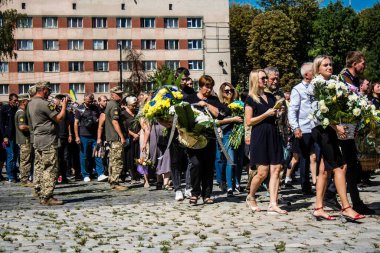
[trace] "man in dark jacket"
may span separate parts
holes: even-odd
[[[18,146],[16,145],[15,134],[15,115],[17,111],[18,103],[18,95],[12,92],[9,96],[9,103],[1,107],[0,129],[2,137],[2,143],[5,148],[6,152],[6,161],[7,165],[6,166],[7,170],[8,182],[15,183],[17,179],[17,172],[16,163],[18,155]]]

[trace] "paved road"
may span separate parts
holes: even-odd
[[[264,211],[254,214],[250,212],[245,203],[245,193],[229,198],[215,191],[216,204],[190,206],[187,201],[175,202],[173,192],[136,187],[121,193],[111,191],[106,183],[89,183],[77,182],[57,186],[56,197],[65,201],[65,205],[56,207],[42,207],[33,199],[31,189],[0,182],[0,252],[380,252],[380,220],[378,215],[368,217],[361,224],[343,223],[339,220],[317,222],[312,219],[310,212],[314,198],[304,198],[297,189],[281,190],[284,203],[291,202],[290,206],[285,207],[289,212],[288,216],[269,215]],[[374,185],[361,192],[362,199],[380,214],[380,176],[376,176]],[[259,205],[265,209],[269,200],[264,192],[260,192]],[[331,214],[338,215],[338,211]]]

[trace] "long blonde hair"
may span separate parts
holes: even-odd
[[[262,69],[256,69],[258,70],[253,70],[250,72],[249,79],[249,96],[251,96],[254,101],[261,104],[258,93],[259,91],[259,73],[261,72],[265,73],[266,72]]]
[[[235,89],[231,83],[225,82],[220,86],[218,93],[218,97],[221,103],[227,102],[230,103],[234,101],[236,98],[237,100],[237,93]],[[233,92],[234,92],[232,98],[231,96],[231,101],[226,101],[224,97],[223,96],[224,90],[226,86],[230,87]]]
[[[319,74],[319,68],[323,60],[328,59],[332,62],[331,63],[332,65],[333,61],[331,56],[323,55],[320,55],[316,56],[316,57],[313,62],[313,72],[314,76],[320,75]]]

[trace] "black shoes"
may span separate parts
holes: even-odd
[[[336,198],[337,197],[333,197],[331,198],[325,198],[324,202],[324,206],[326,206],[334,210],[335,211],[340,211],[342,208],[340,204],[338,202]]]
[[[353,205],[353,209],[357,212],[361,214],[368,215],[372,215],[376,213],[373,209],[371,209],[361,201],[357,204],[355,204]]]
[[[231,189],[230,188],[227,192],[227,197],[233,197],[234,195],[233,194],[233,190]]]

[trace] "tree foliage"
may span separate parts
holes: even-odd
[[[245,86],[248,82],[248,77],[249,73],[252,69],[252,65],[247,56],[247,50],[249,34],[250,28],[251,30],[252,20],[260,12],[251,5],[247,5],[232,4],[230,7],[230,33],[231,55],[232,77],[232,83],[235,85],[239,83]]]
[[[175,78],[175,70],[174,70],[165,65],[166,64],[159,66],[155,72],[151,75],[148,77],[148,81],[151,82],[155,83],[154,90],[159,87],[166,84],[170,85],[174,84]]]
[[[321,9],[316,19],[313,23],[312,47],[309,51],[309,55],[313,57],[320,55],[329,55],[333,57],[334,67],[334,72],[339,72],[345,65],[345,59],[347,52],[352,51],[357,49],[357,43],[358,37],[356,33],[358,25],[358,18],[356,12],[350,7],[344,7],[340,1],[334,3],[330,2],[326,8]]]
[[[295,36],[296,30],[293,21],[280,11],[268,11],[258,15],[254,18],[249,38],[248,55],[254,68],[264,68],[268,66],[276,66],[280,72],[280,85],[288,88],[294,85],[296,80],[295,75],[297,68],[296,62],[294,58],[295,52]]]
[[[0,60],[12,59],[17,57],[17,55],[14,51],[15,41],[14,37],[14,33],[16,26],[17,21],[27,17],[23,14],[19,14],[16,10],[12,9],[3,9],[5,5],[6,5],[8,1],[0,0],[0,7],[2,8],[0,11]]]
[[[373,8],[365,9],[358,15],[359,23],[357,31],[358,37],[358,42],[360,49],[365,53],[367,63],[367,67],[365,73],[365,77],[372,81],[376,81],[380,80],[380,67],[379,69],[380,56],[380,3],[376,3]]]
[[[126,49],[127,54],[125,58],[126,61],[132,63],[132,68],[130,77],[126,80],[127,85],[126,90],[131,93],[135,94],[139,94],[142,88],[142,84],[148,80],[147,77],[142,60],[143,55],[141,51],[138,51],[134,49]]]

